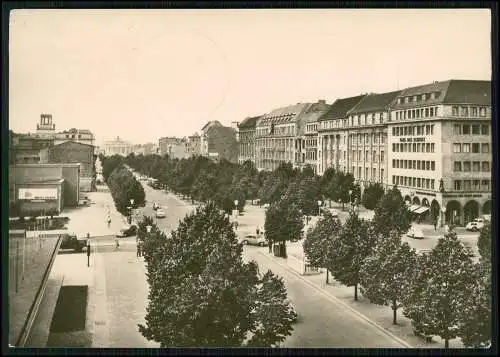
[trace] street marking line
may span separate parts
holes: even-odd
[[[338,303],[353,313],[361,319],[375,327],[385,334],[404,346],[408,348],[415,348],[407,342],[396,336],[392,333],[388,331],[381,326],[364,315],[353,308],[343,301],[327,292],[323,289],[312,283],[296,272],[293,268],[289,268],[285,265],[278,261],[273,259],[267,255],[259,251],[257,254],[264,256],[269,260],[273,261],[291,274],[295,275],[297,277],[305,283],[316,290],[321,293],[326,297],[335,302]]]

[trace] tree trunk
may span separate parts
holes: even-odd
[[[358,301],[358,284],[355,284],[354,287],[354,300],[357,301]]]
[[[447,339],[445,339],[445,348],[449,348],[449,340]]]
[[[396,325],[397,325],[397,307],[396,300],[394,300],[392,301],[393,317],[393,324]]]
[[[326,272],[326,284],[329,284],[329,271],[327,267]]]

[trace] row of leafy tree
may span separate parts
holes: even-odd
[[[277,202],[283,198],[292,198],[304,215],[315,215],[318,211],[318,201],[329,200],[345,204],[354,201],[361,202],[360,187],[354,181],[352,174],[328,168],[322,176],[316,175],[312,168],[308,166],[301,170],[293,167],[291,163],[283,163],[275,170],[271,172],[257,170],[252,162],[248,161],[241,164],[234,164],[224,160],[217,163],[207,158],[201,156],[179,159],[156,155],[138,155],[130,154],[125,160],[128,165],[142,174],[158,179],[161,184],[178,193],[202,202],[213,201],[226,212],[230,212],[234,207],[234,201],[238,200],[238,209],[242,212],[246,200],[258,200],[262,204],[271,204]],[[381,185],[374,185],[374,189],[370,187],[368,194],[363,201],[368,207],[374,207],[383,192]]]
[[[117,210],[119,212],[123,215],[130,217],[130,208],[135,208],[144,206],[145,202],[145,193],[141,184],[130,171],[124,165],[124,159],[117,155],[116,156],[106,157],[102,156],[100,157],[103,168],[103,176],[109,188]]]
[[[263,274],[259,274],[257,264],[253,261],[245,263],[242,258],[242,245],[237,241],[235,233],[228,219],[212,201],[185,217],[176,230],[167,235],[156,226],[151,217],[144,217],[138,225],[138,237],[146,264],[149,287],[149,300],[144,324],[139,325],[139,330],[147,339],[159,342],[162,348],[170,346],[187,347],[201,346],[206,347],[270,347],[278,345],[292,332],[297,315],[287,299],[287,293],[282,279],[273,274],[270,270]]]
[[[408,212],[396,187],[386,194],[375,208],[375,217],[371,222],[360,219],[354,212],[343,225],[328,213],[307,234],[304,244],[304,251],[312,265],[327,269],[326,279],[328,284],[329,272],[338,281],[345,285],[354,287],[354,300],[358,299],[358,286],[363,295],[375,304],[391,306],[393,313],[393,323],[397,324],[397,310],[403,307],[403,314],[410,319],[416,333],[427,338],[440,335],[448,348],[449,340],[460,337],[466,346],[475,347],[484,347],[490,345],[492,328],[491,319],[491,226],[486,226],[481,233],[478,243],[480,258],[478,263],[473,263],[473,253],[459,241],[454,230],[442,237],[432,251],[418,255],[406,242],[402,244],[401,237],[402,233],[408,230]]]

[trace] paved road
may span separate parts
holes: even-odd
[[[281,347],[290,348],[319,348],[323,347],[342,348],[407,348],[403,343],[364,320],[337,301],[328,296],[319,288],[313,285],[289,268],[285,268],[275,262],[275,260],[268,257],[267,248],[252,247],[246,246],[244,253],[245,260],[253,259],[258,263],[260,272],[264,272],[269,269],[283,278],[287,289],[288,295],[298,311],[299,319],[291,335],[282,343]]]

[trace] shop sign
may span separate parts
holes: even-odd
[[[443,194],[443,197],[446,198],[481,198],[484,196],[480,194],[473,194],[455,195],[447,195]]]
[[[57,188],[20,188],[18,191],[18,200],[27,200],[37,202],[43,202],[49,200],[58,200],[58,192]]]
[[[416,191],[415,193],[420,195],[424,195],[436,197],[436,194],[432,193],[428,193],[419,191]]]
[[[425,137],[410,137],[406,138],[400,138],[400,142],[413,142],[417,143],[418,142],[425,142]]]

